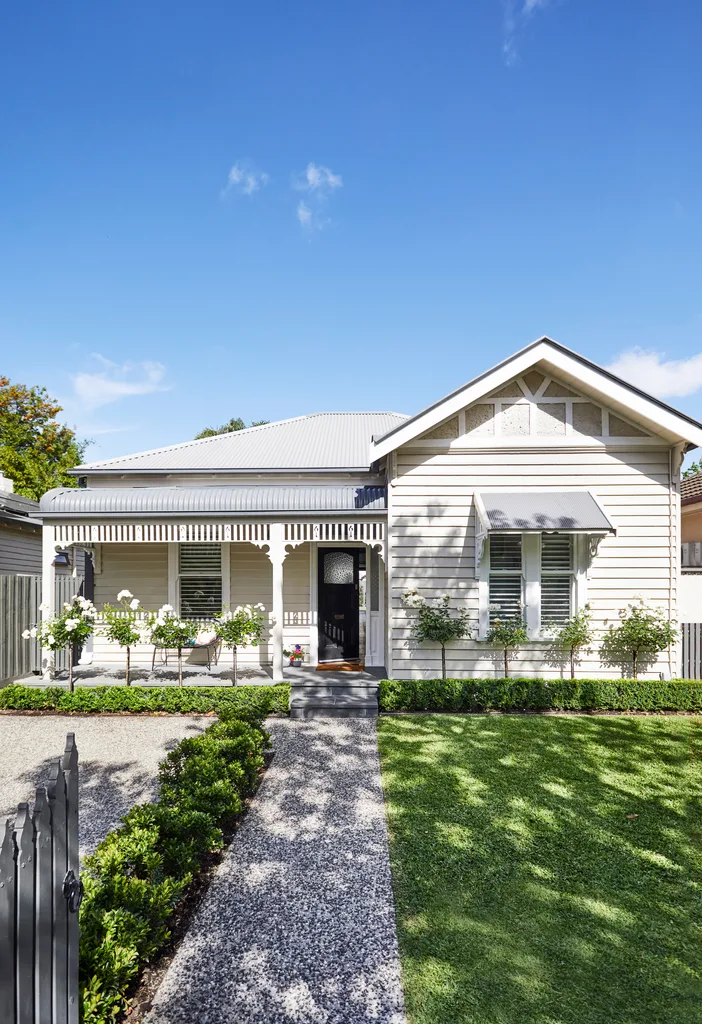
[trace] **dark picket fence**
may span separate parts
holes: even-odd
[[[14,824],[7,820],[0,844],[0,1021],[4,1024],[79,1024],[78,959],[79,936],[78,913],[82,890],[79,874],[78,821],[78,754],[73,733],[68,733],[64,755],[51,766],[48,786],[37,788],[33,813],[26,802],[19,804]]]
[[[702,623],[682,623],[681,627],[682,639],[682,677],[689,679],[702,679]]]

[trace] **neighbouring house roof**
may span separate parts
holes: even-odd
[[[476,504],[489,532],[520,532],[527,531],[550,532],[615,532],[614,527],[590,491],[538,492],[521,491],[517,492],[490,492],[480,491],[475,494]]]
[[[370,461],[375,461],[436,426],[443,421],[538,364],[561,379],[627,417],[641,423],[673,443],[687,442],[689,447],[702,446],[702,424],[618,377],[584,357],[544,336],[415,415],[393,426],[381,437],[376,436],[371,446]]]
[[[341,485],[325,486],[270,486],[264,484],[253,486],[150,487],[62,488],[49,491],[41,499],[40,516],[49,518],[53,515],[83,517],[110,515],[118,516],[189,515],[239,516],[266,513],[300,514],[310,512],[325,513],[384,512],[387,504],[387,491],[386,487]]]
[[[39,509],[39,503],[32,499],[8,491],[0,491],[0,521],[9,524],[37,528],[41,527],[41,522],[35,517]]]
[[[104,473],[175,472],[335,471],[368,470],[368,453],[373,436],[384,434],[407,419],[405,415],[389,412],[317,413],[103,461],[77,466],[71,471],[73,475]]]
[[[688,477],[684,477],[681,481],[681,498],[683,504],[688,504],[702,500],[702,472],[698,472]]]

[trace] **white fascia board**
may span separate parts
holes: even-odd
[[[526,371],[535,363],[545,358],[549,349],[544,343],[523,352],[483,375],[475,383],[470,383],[429,408],[405,425],[371,445],[371,462],[376,461],[421,434],[427,431],[474,402]]]
[[[559,346],[543,341],[521,352],[447,397],[377,442],[371,444],[371,462],[376,461],[434,427],[446,419],[525,372],[538,363],[543,363],[572,376],[597,393],[605,404],[608,399],[645,420],[651,429],[662,429],[697,447],[702,447],[702,426],[692,422],[612,378],[587,362],[574,358]]]
[[[558,348],[544,345],[545,352],[539,358],[556,369],[571,374],[588,387],[598,392],[602,397],[618,404],[639,416],[647,422],[651,429],[661,428],[677,436],[680,441],[690,442],[696,447],[702,447],[702,426],[692,423],[686,418],[678,415],[671,409],[664,407],[607,375],[601,373],[595,368],[574,359]]]

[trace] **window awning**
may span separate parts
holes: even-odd
[[[491,534],[523,533],[528,532],[547,533],[585,534],[596,538],[617,532],[592,492],[584,490],[537,492],[527,490],[511,492],[475,492],[474,496],[476,511],[476,568],[479,564],[486,538]]]

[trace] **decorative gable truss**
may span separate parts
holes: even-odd
[[[525,443],[538,443],[540,439],[571,438],[571,443],[590,443],[615,444],[625,439],[645,439],[656,442],[653,435],[548,375],[533,368],[420,436],[419,442],[452,441],[467,445],[500,444],[499,438]]]

